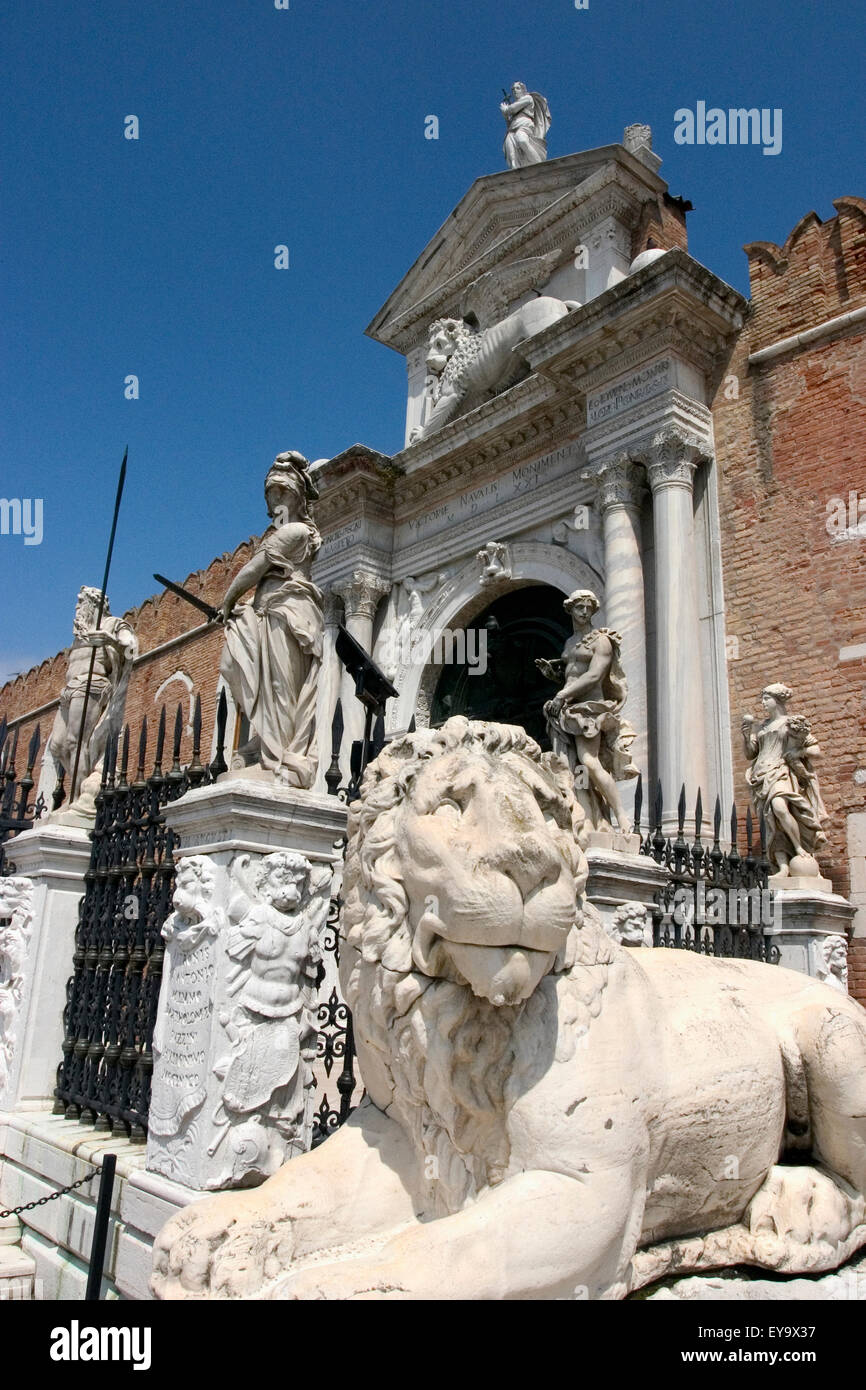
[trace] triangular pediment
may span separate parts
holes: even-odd
[[[404,352],[412,324],[428,307],[431,316],[450,300],[455,301],[467,284],[492,266],[544,249],[545,235],[559,213],[572,210],[584,193],[587,199],[608,183],[618,182],[630,188],[637,202],[659,195],[667,187],[658,175],[620,145],[609,145],[516,170],[506,170],[478,178],[429,242],[365,331],[368,336]]]

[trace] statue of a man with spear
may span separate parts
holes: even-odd
[[[65,781],[66,810],[95,815],[95,795],[99,788],[99,776],[109,736],[120,732],[128,683],[139,646],[131,625],[109,613],[106,592],[127,466],[127,450],[120,469],[106,562],[101,589],[83,586],[78,595],[66,681],[48,747],[58,769],[61,789]],[[55,796],[63,798],[62,790]]]

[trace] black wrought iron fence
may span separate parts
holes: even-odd
[[[192,757],[185,767],[180,762],[184,720],[180,704],[175,719],[170,766],[165,770],[166,710],[160,713],[153,762],[148,773],[149,722],[143,720],[138,741],[136,770],[130,767],[130,730],[108,741],[97,805],[91,853],[80,910],[64,1017],[63,1057],[58,1069],[54,1111],[103,1131],[145,1139],[152,1072],[152,1045],[164,953],[161,930],[171,906],[176,838],[165,822],[164,807],[187,791],[215,779],[227,767],[224,754],[227,705],[224,691],[218,704],[216,754],[208,767],[201,762],[201,701],[197,697],[192,725]]]
[[[634,831],[641,836],[641,852],[666,868],[667,880],[656,896],[652,942],[658,947],[692,950],[706,955],[748,958],[776,964],[781,955],[770,930],[775,920],[774,894],[768,885],[769,866],[766,850],[766,831],[763,816],[759,817],[757,841],[752,810],[748,807],[745,818],[745,845],[741,845],[739,814],[735,803],[730,813],[730,840],[726,849],[720,840],[723,816],[720,798],[715,799],[711,840],[702,835],[705,823],[701,790],[697,792],[694,815],[686,834],[687,807],[685,787],[679,793],[676,834],[665,834],[662,784],[657,784],[651,823],[645,834],[641,826],[643,795],[640,777],[636,789]]]
[[[40,796],[33,800],[32,795],[35,783],[33,773],[41,742],[40,725],[36,727],[29,741],[24,774],[19,779],[15,768],[18,754],[19,731],[17,727],[9,737],[7,718],[0,719],[0,876],[15,873],[15,865],[7,856],[5,846],[7,841],[22,831],[30,828],[46,809],[44,799]]]

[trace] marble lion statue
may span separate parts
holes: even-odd
[[[517,308],[497,322],[478,331],[462,318],[437,319],[431,326],[428,336],[427,371],[428,419],[413,431],[410,442],[415,443],[436,432],[471,406],[514,385],[527,374],[527,365],[519,349],[523,342],[559,320],[579,305],[547,295],[542,295]]]
[[[398,1299],[618,1299],[665,1274],[748,1263],[787,1273],[834,1269],[866,1242],[866,1012],[852,1000],[804,975],[758,962],[707,958],[687,951],[628,950],[607,937],[585,899],[586,861],[581,847],[582,819],[564,762],[542,751],[520,728],[457,719],[392,741],[366,773],[362,796],[351,809],[340,966],[342,989],[351,1007],[366,1097],[339,1132],[255,1189],[211,1197],[174,1215],[157,1240],[152,1288],[159,1298]]]

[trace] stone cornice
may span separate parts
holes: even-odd
[[[526,342],[523,351],[532,368],[563,384],[590,390],[666,348],[673,348],[705,374],[710,372],[742,326],[748,302],[737,292],[677,247]]]

